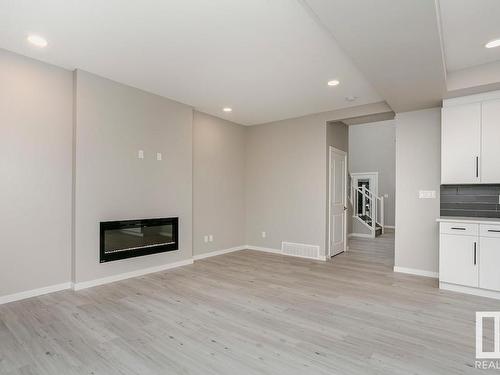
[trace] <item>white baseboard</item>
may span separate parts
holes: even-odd
[[[188,259],[172,263],[147,268],[125,273],[115,275],[98,279],[76,283],[73,284],[73,290],[80,290],[96,286],[114,282],[135,277],[141,276],[147,274],[158,272],[182,266],[193,264],[193,258]]]
[[[35,289],[21,292],[4,296],[0,296],[0,305],[7,303],[21,300],[38,296],[63,290],[71,288],[71,282],[67,282],[63,283],[49,286]]]
[[[183,266],[193,264],[194,260],[198,260],[210,257],[247,249],[277,254],[291,256],[282,253],[281,249],[278,249],[246,245],[220,250],[204,254],[197,255],[192,258],[172,263],[147,268],[134,271],[88,281],[73,283],[69,282],[40,288],[4,296],[0,296],[0,305],[7,303],[68,289],[72,289],[76,291],[92,287],[140,276]],[[309,259],[327,261],[325,255],[318,258],[306,258]]]
[[[282,254],[282,253],[281,249],[268,248],[264,247],[255,246],[249,245],[245,245],[245,248],[251,250],[266,252],[277,254]]]
[[[347,237],[349,238],[353,237],[362,238],[375,238],[370,234],[354,233],[349,233]]]
[[[225,254],[229,253],[246,249],[246,247],[244,246],[236,246],[238,247],[227,248],[229,249],[218,250],[206,253],[193,256],[194,261],[206,258]]]
[[[289,256],[299,258],[312,260],[316,260],[325,261],[327,260],[326,256],[323,256],[321,255],[317,257],[312,257],[297,255],[293,255],[280,252],[281,255]]]
[[[269,248],[250,245],[246,245],[245,244],[244,249],[252,250],[265,252],[282,255],[296,257],[313,260],[319,260],[326,261],[326,256],[321,256],[321,255],[317,258],[295,256],[288,254],[284,254],[281,249]]]
[[[445,282],[440,282],[439,285],[440,289],[452,291],[462,293],[474,295],[484,297],[496,299],[500,299],[500,292],[488,290],[477,288],[470,287],[447,283]]]
[[[434,278],[438,278],[439,274],[436,272],[429,271],[416,269],[401,267],[394,266],[394,272],[401,273],[416,275],[421,276]]]

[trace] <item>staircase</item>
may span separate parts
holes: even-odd
[[[371,237],[376,238],[384,233],[384,196],[378,197],[370,190],[364,186],[360,187],[354,185],[351,177],[351,184],[349,200],[353,210],[353,220],[356,220],[366,227],[370,232]]]

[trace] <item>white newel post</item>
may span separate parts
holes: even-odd
[[[380,197],[381,209],[381,220],[382,234],[384,234],[385,230],[385,225],[384,204],[385,206],[384,196],[382,196]]]
[[[365,216],[366,214],[366,189],[364,185],[362,185],[362,215]]]

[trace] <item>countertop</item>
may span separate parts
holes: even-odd
[[[438,222],[451,222],[462,223],[483,224],[500,224],[500,218],[484,218],[476,217],[478,218],[472,217],[457,217],[445,216],[441,216],[435,220]]]

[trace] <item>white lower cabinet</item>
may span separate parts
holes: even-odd
[[[479,269],[477,260],[478,242],[478,238],[474,236],[445,234],[442,233],[440,243],[440,268],[439,273],[440,277],[440,281],[466,286],[475,287],[479,287]]]
[[[500,238],[481,237],[480,242],[479,263],[480,267],[479,282],[479,287],[481,288],[500,291]]]
[[[439,272],[439,279],[441,288],[500,299],[500,225],[447,222],[440,222]]]

